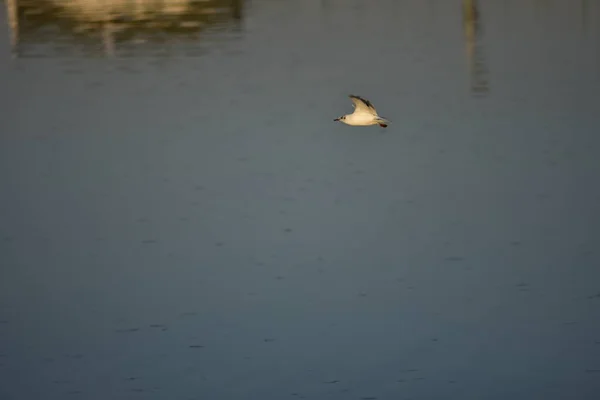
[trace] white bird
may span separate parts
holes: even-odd
[[[358,96],[349,95],[355,109],[352,114],[347,114],[333,120],[335,121],[339,121],[352,126],[361,126],[378,125],[386,129],[390,121],[379,116],[371,102]]]

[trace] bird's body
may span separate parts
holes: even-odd
[[[339,121],[352,126],[361,126],[378,125],[382,127],[387,127],[390,121],[384,118],[380,117],[371,102],[358,96],[351,95],[349,96],[353,103],[355,109],[354,112],[335,119],[334,121]]]

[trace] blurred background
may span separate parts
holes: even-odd
[[[600,399],[600,160],[600,1],[588,0],[4,0],[0,12],[0,210],[0,399],[33,399],[395,399]],[[367,97],[392,124],[387,128],[345,126],[332,120],[352,110],[349,93]]]

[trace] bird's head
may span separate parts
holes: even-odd
[[[339,117],[333,120],[336,121],[342,121],[346,119],[346,118],[345,114],[344,116]]]

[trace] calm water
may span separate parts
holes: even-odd
[[[178,1],[3,0],[0,36],[0,399],[18,399],[376,399],[380,400],[457,399],[599,399],[600,391],[600,2],[590,0],[417,1],[413,0]],[[369,98],[392,123],[389,128],[353,128],[332,121],[351,109],[350,92]]]

